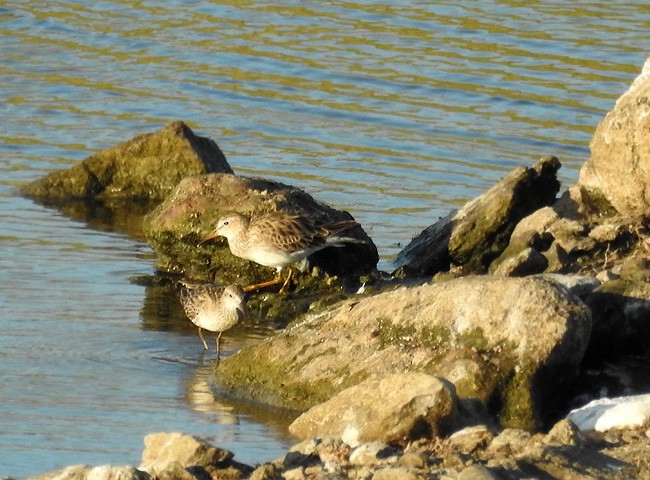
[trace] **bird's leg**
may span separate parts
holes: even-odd
[[[216,342],[217,358],[217,362],[220,358],[220,337],[221,339],[222,332],[219,332],[216,337]]]
[[[206,341],[202,333],[202,328],[200,327],[198,327],[198,332],[201,340],[202,340],[205,350],[208,350],[208,346]]]
[[[289,271],[287,276],[279,292],[280,294],[284,294],[292,279],[293,273],[293,269],[289,266]]]
[[[248,286],[243,288],[244,292],[255,291],[271,286],[277,285],[282,283],[282,279],[281,270],[279,270],[274,278],[271,280]]]

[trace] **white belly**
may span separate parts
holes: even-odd
[[[238,316],[236,312],[232,312],[224,315],[218,315],[214,313],[211,314],[207,313],[200,313],[191,321],[197,326],[203,329],[214,332],[222,332],[234,326],[238,321]]]

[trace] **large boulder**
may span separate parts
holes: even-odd
[[[452,213],[426,229],[417,236],[398,254],[394,263],[397,273],[409,276],[425,276],[448,270],[451,265],[460,265],[468,272],[484,273],[492,261],[501,254],[508,244],[512,231],[520,220],[543,206],[549,205],[555,200],[560,184],[556,176],[560,163],[556,157],[544,157],[532,168],[520,167],[512,171],[487,192],[468,203],[457,213]]]
[[[233,256],[230,252],[225,239],[217,240],[198,245],[202,237],[214,229],[218,218],[225,213],[236,212],[252,215],[270,211],[282,210],[294,213],[303,213],[325,222],[354,219],[349,213],[335,209],[317,201],[300,189],[274,181],[236,176],[229,174],[213,174],[185,178],[166,200],[145,218],[145,235],[158,254],[157,267],[161,270],[174,273],[181,273],[187,277],[200,280],[212,280],[220,283],[233,282],[248,284],[270,279],[275,270]],[[342,247],[331,247],[311,255],[308,260],[311,264],[332,275],[359,275],[373,271],[378,261],[378,250],[360,225],[347,231],[345,235],[359,239],[360,243],[348,244]]]
[[[208,138],[196,136],[188,126],[180,121],[173,121],[157,132],[141,135],[116,146],[96,153],[67,169],[54,172],[24,187],[23,192],[28,196],[40,201],[57,203],[72,200],[96,200],[119,199],[155,201],[162,201],[182,179],[188,176],[214,172],[233,172],[215,141]]]
[[[341,392],[329,400],[313,407],[299,417],[290,425],[289,430],[294,436],[304,440],[317,437],[332,436],[341,437],[348,445],[355,446],[366,442],[379,441],[387,443],[418,438],[423,435],[439,433],[444,429],[455,409],[456,395],[453,385],[443,379],[422,373],[410,372],[368,379]]]
[[[534,277],[521,279],[478,276],[458,278],[445,283],[398,289],[373,296],[345,301],[320,313],[308,315],[275,337],[243,349],[221,363],[217,376],[221,384],[240,394],[273,404],[303,410],[327,400],[339,392],[369,377],[409,371],[419,371],[444,377],[455,384],[459,397],[484,399],[504,425],[532,427],[543,424],[554,405],[558,392],[572,380],[589,342],[591,323],[589,309],[564,287],[552,281]]]
[[[591,142],[591,156],[581,170],[578,185],[584,189],[590,197],[604,198],[618,213],[631,216],[648,215],[650,211],[650,58],[643,67],[642,72],[634,81],[627,92],[618,99],[614,107],[599,124]]]

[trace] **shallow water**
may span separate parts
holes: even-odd
[[[137,464],[146,433],[176,430],[206,437],[235,452],[238,460],[253,463],[277,457],[291,442],[286,433],[286,415],[213,397],[210,382],[213,355],[202,356],[197,334],[178,312],[172,292],[161,296],[135,279],[153,274],[153,252],[138,238],[137,216],[123,220],[117,234],[110,222],[88,221],[34,204],[18,195],[16,188],[54,169],[66,168],[98,150],[155,130],[173,119],[184,119],[196,133],[215,139],[238,174],[265,176],[301,187],[323,201],[351,212],[378,245],[384,269],[405,242],[439,217],[485,190],[513,166],[533,164],[540,155],[555,154],[564,163],[560,175],[565,185],[575,182],[595,127],[636,75],[645,60],[650,13],[645,2],[476,2],[471,6],[350,2],[185,2],[113,1],[96,2],[4,2],[0,4],[0,93],[4,123],[0,139],[0,242],[0,365],[0,475],[27,476],[77,463]],[[260,326],[243,326],[226,338],[226,355],[266,335]]]

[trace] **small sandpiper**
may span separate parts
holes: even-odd
[[[220,358],[220,339],[223,332],[231,328],[248,315],[248,311],[245,300],[245,293],[239,285],[220,286],[205,284],[198,285],[182,282],[183,286],[180,293],[181,303],[188,317],[198,328],[199,335],[206,350],[208,350],[208,346],[202,333],[202,329],[217,333],[216,341],[217,349],[217,358]]]
[[[281,273],[283,268],[305,259],[313,253],[331,246],[340,247],[347,243],[364,243],[364,241],[352,237],[340,236],[340,232],[359,226],[355,220],[347,220],[318,224],[310,217],[282,212],[273,212],[250,218],[237,213],[230,213],[218,219],[216,229],[201,239],[201,243],[218,236],[227,238],[230,250],[233,255],[276,269],[277,273],[275,279],[244,288],[248,291],[282,283]],[[279,292],[284,292],[292,276],[291,269]]]

